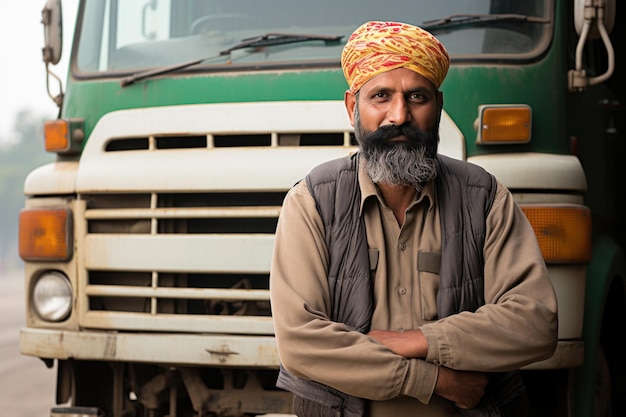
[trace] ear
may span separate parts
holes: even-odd
[[[443,105],[443,93],[442,91],[438,91],[437,94],[437,103],[438,109],[437,114],[438,112],[437,121],[437,126],[439,126],[440,121],[442,113]]]
[[[349,90],[347,90],[344,95],[344,102],[347,110],[351,125],[354,127],[354,111],[356,104],[356,94]]]

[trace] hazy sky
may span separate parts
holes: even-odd
[[[57,113],[57,107],[49,97],[46,88],[45,66],[42,60],[43,30],[41,23],[41,12],[47,0],[22,0],[18,1],[0,0],[5,9],[0,15],[0,52],[2,57],[0,61],[0,141],[13,137],[13,129],[16,115],[20,110],[27,109],[39,114],[53,118]],[[63,30],[64,38],[63,55],[60,63],[49,68],[62,79],[65,88],[67,68],[67,60],[69,56],[73,21],[75,17],[78,0],[63,0]],[[51,93],[55,96],[58,92],[58,82],[51,78]]]

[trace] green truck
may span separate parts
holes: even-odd
[[[57,155],[54,162],[33,170],[24,181],[25,205],[19,217],[19,251],[25,270],[26,323],[20,334],[20,353],[42,359],[57,374],[56,403],[51,405],[51,415],[134,417],[231,417],[291,413],[291,395],[274,387],[278,367],[268,290],[273,235],[284,195],[313,165],[357,150],[343,101],[346,85],[339,63],[341,49],[354,29],[367,20],[391,20],[417,24],[437,36],[451,53],[451,67],[443,86],[445,99],[439,152],[483,166],[510,189],[533,225],[559,301],[559,344],[553,358],[523,368],[533,416],[617,416],[626,403],[626,358],[619,349],[626,302],[626,271],[624,263],[624,154],[624,82],[619,71],[624,48],[620,23],[625,12],[613,0],[386,0],[206,0],[80,1],[74,28],[63,26],[60,0],[47,0],[42,11],[45,40],[43,54],[50,93],[59,108],[58,117],[43,126],[45,149]],[[60,61],[62,37],[73,36],[67,80],[59,79],[52,68]]]

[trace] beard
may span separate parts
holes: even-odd
[[[365,161],[365,167],[366,171],[374,183],[381,183],[393,186],[409,186],[421,191],[425,183],[435,178],[437,174],[436,165],[436,158],[438,143],[438,128],[431,131],[424,131],[414,126],[408,124],[383,126],[372,132],[366,131],[361,125],[357,110],[355,110],[355,136],[362,150]],[[407,137],[407,141],[394,142],[390,140],[399,136]]]

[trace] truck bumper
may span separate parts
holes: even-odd
[[[45,329],[23,328],[20,333],[20,352],[25,355],[48,359],[68,360],[66,359],[109,361],[155,363],[177,366],[216,366],[264,368],[276,369],[280,366],[274,336],[247,336],[204,334],[154,334],[83,331],[79,332]]]

